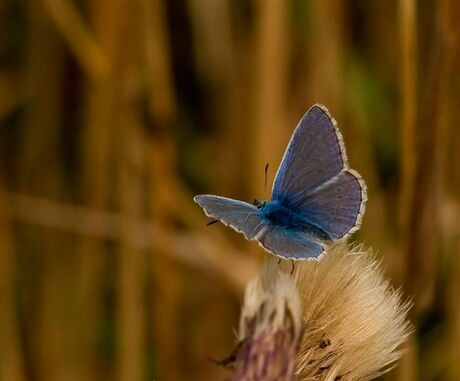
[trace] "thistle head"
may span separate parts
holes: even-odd
[[[264,265],[260,276],[247,286],[240,324],[238,345],[233,354],[232,361],[235,369],[231,381],[265,380],[269,381],[318,380],[371,380],[391,369],[402,354],[401,346],[411,332],[411,325],[406,319],[410,304],[402,301],[400,291],[394,290],[384,277],[370,251],[357,247],[351,250],[344,244],[336,244],[321,261],[297,262],[294,277],[290,274],[288,262],[278,265],[275,259],[270,259]]]

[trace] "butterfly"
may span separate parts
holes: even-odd
[[[343,139],[335,121],[323,105],[314,105],[304,115],[294,131],[274,180],[271,200],[255,201],[251,204],[241,201],[214,195],[196,195],[193,200],[202,207],[206,215],[216,219],[243,234],[249,240],[255,240],[267,251],[279,257],[290,259],[318,259],[327,252],[327,248],[336,241],[344,239],[360,228],[367,198],[366,184],[360,175],[349,167]]]

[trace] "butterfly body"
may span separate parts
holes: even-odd
[[[294,233],[302,232],[306,236],[323,241],[329,241],[330,239],[327,233],[321,229],[321,227],[315,225],[309,218],[308,213],[297,210],[295,207],[287,206],[283,205],[279,200],[265,202],[260,211],[261,218],[267,225],[277,229],[285,230],[287,232],[291,231]]]
[[[276,201],[271,201],[265,202],[260,210],[260,214],[262,218],[267,224],[271,224],[275,226],[278,226],[295,229],[300,228],[301,221],[297,218],[297,214],[291,209],[284,207],[280,202],[275,200]]]
[[[314,105],[302,118],[293,134],[275,178],[270,202],[255,200],[253,205],[240,201],[213,195],[203,195],[195,196],[194,200],[202,207],[207,215],[216,219],[245,235],[247,239],[257,241],[264,249],[280,257],[292,259],[318,259],[334,241],[344,239],[350,234],[359,229],[364,212],[366,199],[366,186],[360,175],[349,168],[342,137],[334,120],[324,106]]]

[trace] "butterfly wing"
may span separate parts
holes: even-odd
[[[359,229],[365,208],[366,194],[366,187],[364,182],[358,173],[350,169],[340,173],[305,197],[291,198],[291,205],[295,210],[299,210],[306,218],[309,222],[325,231],[331,239],[339,239]]]
[[[297,126],[291,138],[275,178],[271,197],[282,202],[292,195],[307,194],[337,175],[347,166],[347,162],[345,150],[340,132],[337,127],[335,121],[324,106],[314,105],[304,115]]]
[[[272,198],[279,201],[297,213],[303,214],[308,222],[327,233],[331,239],[338,239],[346,236],[359,229],[366,202],[366,186],[360,175],[349,168],[343,139],[335,121],[324,106],[315,105],[305,114],[294,132],[276,176],[273,188]]]
[[[258,209],[254,206],[245,202],[228,198],[212,195],[199,195],[194,197],[194,201],[203,208],[206,215],[210,217],[215,218],[239,232],[244,234],[246,238],[250,240],[255,239],[258,237],[266,226],[260,217]]]
[[[324,247],[320,244],[311,240],[305,235],[299,232],[291,232],[291,231],[274,227],[270,227],[264,231],[258,239],[261,246],[270,252],[281,257],[291,259],[317,259],[324,251]]]
[[[278,256],[286,258],[297,259],[317,258],[324,250],[323,246],[310,240],[305,236],[300,233],[294,233],[268,225],[262,221],[259,214],[259,210],[254,206],[245,202],[213,195],[198,195],[193,199],[203,208],[207,216],[215,218],[239,232],[244,234],[247,239],[252,240],[258,240],[261,246],[266,250]]]

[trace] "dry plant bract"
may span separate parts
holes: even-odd
[[[235,368],[231,381],[240,381],[263,380],[268,381],[290,381],[294,380],[295,363],[300,341],[302,329],[301,314],[301,304],[299,296],[292,278],[288,273],[283,272],[273,259],[264,264],[261,276],[249,283],[246,289],[243,309],[240,321],[239,343],[234,352],[234,364]]]

